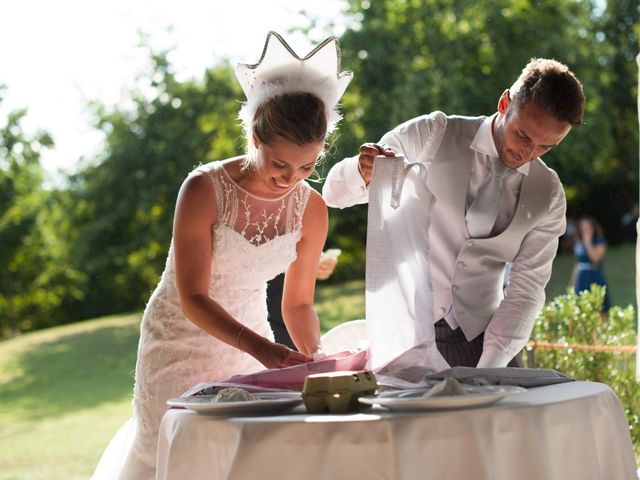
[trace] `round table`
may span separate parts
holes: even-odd
[[[510,396],[493,405],[455,410],[436,410],[414,413],[390,412],[378,407],[358,413],[336,415],[306,414],[302,405],[288,414],[257,417],[222,417],[178,409],[170,409],[162,420],[159,437],[157,478],[161,480],[193,478],[220,479],[298,479],[302,480],[357,479],[404,479],[541,480],[546,479],[569,480],[637,480],[636,467],[628,425],[617,397],[607,385],[590,382],[570,382],[529,389],[523,393]]]

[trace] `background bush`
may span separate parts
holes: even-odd
[[[625,308],[613,307],[608,311],[608,321],[603,321],[600,314],[605,292],[603,287],[592,285],[592,290],[577,293],[570,287],[566,294],[558,296],[546,304],[536,319],[531,339],[537,342],[545,342],[565,344],[570,348],[559,350],[549,350],[535,349],[535,366],[539,368],[551,368],[559,370],[571,378],[605,383],[612,388],[620,400],[629,424],[636,457],[640,454],[640,422],[638,416],[640,409],[640,390],[635,375],[635,354],[622,352],[603,353],[577,350],[570,347],[576,345],[608,345],[614,347],[635,345],[635,318],[634,309],[631,305]]]

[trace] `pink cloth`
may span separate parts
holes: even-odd
[[[198,384],[186,392],[181,396],[187,396],[199,393],[211,393],[215,390],[232,386],[241,387],[253,392],[290,390],[301,391],[307,376],[313,374],[340,371],[351,371],[364,369],[367,361],[367,350],[358,350],[356,351],[345,351],[325,356],[318,360],[304,364],[278,369],[267,369],[251,374],[234,376],[221,382],[214,383]]]

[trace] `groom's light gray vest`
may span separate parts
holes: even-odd
[[[428,172],[427,186],[436,198],[429,233],[432,253],[430,257],[434,295],[434,319],[443,318],[451,306],[457,320],[467,339],[471,340],[484,331],[503,298],[503,279],[505,263],[514,261],[524,238],[549,211],[554,175],[539,158],[530,163],[529,174],[524,176],[515,215],[508,227],[501,233],[493,237],[484,239],[470,239],[465,220],[466,194],[469,182],[471,162],[475,152],[469,147],[484,117],[468,117],[448,116],[445,134]]]

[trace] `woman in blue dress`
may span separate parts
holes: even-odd
[[[585,216],[581,218],[578,224],[577,235],[576,241],[574,245],[574,252],[577,262],[574,268],[573,275],[573,284],[576,292],[580,292],[584,290],[590,290],[592,284],[595,284],[606,287],[606,291],[602,309],[602,311],[605,316],[610,307],[610,298],[606,280],[601,267],[607,250],[607,241],[603,234],[603,230],[599,223],[593,218]]]

